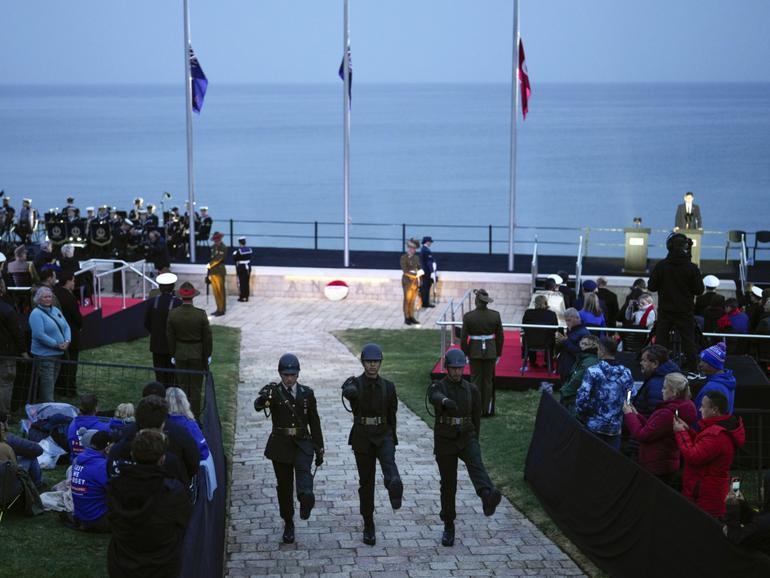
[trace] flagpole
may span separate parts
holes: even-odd
[[[190,38],[189,7],[188,0],[183,0],[184,18],[184,50],[185,72],[186,116],[187,154],[188,205],[189,235],[189,246],[190,262],[194,264],[196,260],[195,229],[195,222],[194,215],[195,205],[193,159],[192,105],[190,49],[191,47]]]
[[[513,272],[514,268],[514,239],[515,229],[516,187],[517,149],[517,121],[518,117],[519,55],[519,0],[514,0],[513,13],[513,37],[512,58],[513,62],[511,126],[511,147],[510,170],[509,215],[508,260],[508,271]]]
[[[344,267],[350,267],[349,248],[349,224],[350,220],[349,209],[350,196],[349,191],[349,147],[350,125],[350,68],[349,53],[348,49],[349,45],[349,0],[344,0],[344,40],[343,47],[344,81],[343,86],[344,96],[343,100],[344,112],[343,176],[344,230]]]

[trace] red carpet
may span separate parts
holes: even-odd
[[[119,297],[102,297],[102,317],[105,318],[123,310],[123,300]],[[85,316],[92,313],[96,310],[92,302],[88,307],[80,307],[81,315]],[[137,304],[142,303],[143,299],[126,298],[126,308],[129,308]]]
[[[517,330],[505,331],[505,339],[501,358],[497,365],[495,381],[497,387],[520,389],[537,388],[542,381],[558,381],[558,374],[549,374],[544,365],[543,354],[538,353],[538,363],[540,367],[531,367],[523,376],[521,372],[522,362],[520,332]],[[432,371],[432,377],[437,378],[444,374],[440,368],[440,362],[437,362]],[[465,375],[470,376],[470,367],[466,365]]]

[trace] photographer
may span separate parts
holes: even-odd
[[[637,300],[631,300],[625,314],[627,321],[634,327],[638,327],[648,329],[654,325],[656,318],[656,314],[652,296],[648,293],[642,293]]]
[[[761,511],[757,511],[746,502],[739,488],[740,481],[733,481],[733,488],[728,494],[726,500],[726,509],[725,524],[722,531],[728,539],[735,544],[755,549],[770,555],[770,472],[766,472],[764,477],[762,486],[760,488],[760,496],[763,502]],[[737,483],[738,489],[734,489]]]

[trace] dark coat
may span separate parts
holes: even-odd
[[[558,372],[563,380],[569,375],[574,365],[578,355],[581,351],[579,344],[582,338],[591,334],[584,325],[580,324],[567,331],[566,340],[562,341],[560,345],[561,349],[558,361]]]
[[[692,203],[691,214],[688,216],[686,212],[686,203],[678,204],[675,219],[675,226],[682,230],[689,229],[698,229],[703,227],[701,213],[699,205]]]
[[[80,332],[83,324],[82,317],[77,300],[73,292],[60,285],[56,285],[53,289],[54,294],[59,303],[59,307],[66,321],[70,327],[71,333],[71,342],[70,347],[75,350],[79,350],[80,336]]]
[[[168,353],[177,359],[186,360],[190,359],[205,360],[212,354],[213,346],[213,340],[210,326],[206,312],[189,304],[185,304],[169,312],[166,329],[167,335]]]
[[[617,295],[612,291],[604,287],[600,287],[597,291],[600,301],[604,302],[605,306],[605,310],[606,326],[612,328],[616,327],[616,322],[618,319],[620,309]]]
[[[704,316],[706,310],[711,304],[713,299],[719,294],[715,291],[709,290],[702,294],[698,295],[695,299],[694,312],[695,315]]]
[[[494,359],[502,355],[504,340],[504,334],[500,314],[496,311],[483,306],[477,308],[465,314],[463,318],[463,324],[460,344],[465,354],[471,359]],[[483,342],[471,339],[470,337],[479,335],[494,335],[494,339]]]
[[[118,478],[112,479],[107,487],[108,513],[112,534],[108,549],[108,571],[111,578],[133,578],[139,576],[146,578],[170,578],[179,576],[186,529],[192,513],[192,508],[186,488],[177,480],[164,477],[164,470],[159,466],[137,465],[126,465]]]
[[[167,333],[167,323],[170,311],[182,305],[182,300],[171,293],[162,293],[149,299],[145,311],[144,325],[150,335],[150,351],[155,354],[166,355],[170,353],[168,344]]]
[[[678,315],[693,313],[694,305],[694,297],[703,293],[704,289],[701,273],[697,265],[692,263],[689,255],[669,252],[667,257],[656,264],[650,277],[648,287],[651,292],[658,292],[659,303],[658,308],[660,312]]]
[[[23,352],[28,351],[24,338],[21,325],[21,321],[14,308],[4,301],[0,300],[0,355],[11,356],[17,356]]]
[[[565,308],[575,307],[576,298],[576,294],[574,289],[565,285],[561,285],[558,289],[563,295],[564,299]]]
[[[358,390],[358,395],[351,403],[354,417],[382,417],[384,422],[379,425],[364,425],[355,421],[351,429],[348,441],[354,452],[369,453],[372,445],[379,447],[388,436],[393,439],[394,445],[398,445],[396,416],[398,407],[398,401],[394,384],[380,376],[375,380],[368,379],[364,373],[345,382],[343,386],[343,396],[352,389]]]
[[[525,328],[522,330],[526,336],[527,344],[531,347],[539,347],[544,345],[550,348],[554,347],[556,327],[554,330],[545,329]],[[522,324],[549,325],[558,326],[558,319],[556,313],[549,309],[526,309],[523,315]]]
[[[434,429],[434,451],[435,455],[456,454],[463,450],[470,440],[479,436],[481,419],[481,396],[477,387],[464,379],[457,384],[445,376],[442,380],[432,383],[428,390],[428,397],[435,410],[436,415]],[[469,418],[466,423],[459,425],[454,425],[439,423],[441,417],[450,417]],[[457,404],[457,408],[453,410],[448,409],[442,404],[445,397],[454,400]]]
[[[666,375],[675,372],[679,372],[680,368],[672,360],[668,360],[657,367],[653,375],[646,377],[642,385],[637,392],[633,400],[633,404],[639,413],[646,417],[650,416],[658,405],[663,402],[663,383]]]
[[[263,388],[255,403],[255,409],[259,411],[266,407],[270,409],[273,428],[298,428],[302,432],[296,436],[289,436],[276,432],[270,434],[265,450],[265,455],[268,459],[281,463],[294,464],[297,450],[311,457],[314,452],[323,451],[324,445],[315,396],[311,388],[297,383],[295,387],[296,397],[292,398],[282,384],[271,383]]]

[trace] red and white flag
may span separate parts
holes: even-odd
[[[523,40],[519,39],[519,58],[518,77],[520,86],[520,90],[523,118],[525,119],[528,112],[528,101],[531,94],[531,90],[530,83],[525,61],[525,56],[523,44]]]

